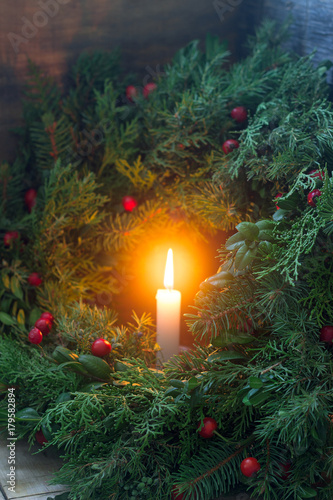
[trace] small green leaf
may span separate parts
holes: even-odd
[[[235,279],[233,275],[231,273],[224,271],[222,271],[206,279],[200,286],[201,289],[207,288],[207,286],[210,287],[208,286],[215,288],[221,288],[225,287],[228,283]]]
[[[274,235],[273,237],[273,232],[272,230],[268,230],[264,229],[266,230],[260,230],[258,237],[259,240],[262,241],[274,242],[275,240]]]
[[[51,441],[53,438],[52,433],[46,425],[47,424],[42,424],[41,429],[43,433],[43,434],[47,441]]]
[[[261,220],[256,222],[256,226],[258,227],[260,231],[263,230],[273,230],[276,225],[274,221],[270,220]]]
[[[62,370],[60,369],[67,367],[75,369],[73,370],[84,375],[88,375],[88,372],[83,366],[80,362],[72,361],[68,361],[70,362],[65,362],[58,365],[55,369],[58,370]]]
[[[170,382],[170,384],[174,387],[179,389],[183,389],[184,387],[184,382],[181,381],[176,379],[171,379]]]
[[[20,325],[24,325],[25,323],[25,313],[23,309],[19,309],[17,316],[17,320]]]
[[[259,389],[264,385],[262,380],[260,378],[256,377],[250,377],[248,381],[249,384],[252,389]]]
[[[230,251],[234,250],[240,247],[241,247],[244,242],[245,238],[246,239],[244,235],[240,233],[236,233],[229,238],[228,239],[225,244],[225,248]]]
[[[260,389],[250,389],[245,396],[244,396],[242,401],[245,405],[250,406],[252,405],[252,401],[251,403],[250,398],[257,394],[259,390]]]
[[[207,359],[208,362],[224,362],[229,360],[244,359],[248,359],[248,357],[242,353],[235,351],[223,351],[223,352],[211,354]]]
[[[33,308],[35,309],[32,309],[29,315],[29,325],[34,325],[36,321],[40,318],[41,314],[41,310],[37,308]]]
[[[255,406],[259,405],[268,399],[269,399],[270,395],[270,392],[263,392],[261,391],[256,394],[252,396],[249,396],[249,400],[251,404],[251,405]]]
[[[119,371],[122,372],[127,371],[132,369],[132,366],[122,361],[116,361],[114,366],[115,370],[115,371]]]
[[[310,498],[317,497],[317,491],[307,486],[301,486],[298,491],[299,494],[302,499],[305,498]]]
[[[59,394],[55,401],[56,404],[67,401],[70,401],[72,398],[72,396],[70,392],[64,392],[60,394]],[[82,391],[85,392],[89,392],[87,391]]]
[[[188,390],[192,391],[190,390],[192,390],[198,386],[198,380],[194,377],[193,377],[187,382]]]
[[[251,335],[241,332],[236,332],[233,330],[229,331],[223,332],[223,336],[221,335],[211,340],[211,342],[214,347],[225,347],[231,344],[243,344],[255,342],[255,338]]]
[[[21,421],[39,421],[41,418],[37,411],[32,408],[28,407],[18,411],[15,415],[15,419]]]
[[[268,253],[272,251],[273,247],[272,243],[268,241],[260,241],[258,248],[262,251],[266,253]]]
[[[279,209],[274,213],[272,217],[274,221],[278,221],[282,220],[287,216],[289,212],[287,210]]]
[[[87,384],[81,388],[80,387],[80,392],[90,393],[94,393],[97,390],[104,386],[108,385],[107,383],[101,382],[94,382]],[[71,394],[69,393],[63,393],[66,394]]]
[[[236,229],[247,239],[251,241],[253,241],[257,239],[259,234],[259,228],[255,223],[249,222],[242,222],[236,226]]]
[[[176,387],[171,387],[166,390],[164,394],[167,396],[175,397],[179,395],[180,394],[180,390],[175,388]]]
[[[6,273],[7,274],[2,274],[2,280],[4,285],[6,289],[10,289],[10,279],[8,274]]]
[[[292,210],[296,208],[300,205],[301,201],[301,199],[300,195],[296,192],[292,193],[294,194],[289,195],[285,195],[285,197],[281,198],[279,198],[278,203],[279,208],[285,210]]]
[[[23,299],[23,292],[20,285],[18,278],[16,276],[12,276],[11,281],[11,290],[15,296],[21,300]]]
[[[16,318],[11,317],[9,314],[2,312],[0,312],[0,320],[3,324],[8,325],[13,325],[17,324],[17,322]]]
[[[244,243],[238,250],[235,259],[235,268],[239,270],[242,270],[252,263],[257,251],[257,249],[251,249]]]

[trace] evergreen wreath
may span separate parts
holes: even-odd
[[[1,256],[0,423],[7,432],[7,392],[16,393],[15,423],[17,436],[35,440],[36,432],[42,431],[46,445],[58,447],[64,464],[53,480],[70,485],[69,499],[160,500],[212,500],[222,494],[244,488],[266,500],[328,499],[333,497],[332,419],[333,265],[333,113],[325,77],[330,62],[314,68],[310,56],[301,58],[280,49],[286,30],[277,31],[272,22],[265,22],[250,41],[248,58],[228,66],[228,50],[216,38],[208,37],[204,54],[196,41],[179,51],[156,82],[143,92],[126,92],[127,79],[121,79],[117,53],[82,55],[70,74],[64,93],[31,62],[24,112],[25,126],[18,132],[23,140],[14,164],[1,164]],[[149,313],[121,326],[111,304],[132,272],[133,252],[144,238],[153,238],[157,227],[174,234],[186,227],[196,237],[209,237],[215,230],[236,230],[219,251],[221,267],[201,284],[187,325],[199,343],[192,350],[175,357],[160,371],[155,369],[155,329]],[[111,352],[103,358],[91,354],[91,343],[100,338],[111,344]],[[29,330],[42,318],[46,334],[28,337]],[[123,196],[131,196],[138,205],[131,212],[122,207]],[[104,292],[108,307],[96,307]]]

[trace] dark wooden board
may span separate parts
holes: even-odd
[[[208,2],[201,0],[171,0],[156,2],[144,0],[17,0],[11,2],[7,0],[0,3],[0,159],[12,158],[15,152],[15,143],[7,130],[19,123],[21,112],[20,98],[27,71],[28,57],[59,80],[82,51],[92,51],[98,49],[111,50],[117,47],[121,48],[125,70],[138,73],[143,79],[149,71],[156,71],[158,66],[170,61],[176,51],[193,39],[204,40],[207,33],[218,34],[220,38],[229,40],[231,52],[236,53],[243,42],[244,36],[239,33],[246,26],[241,1],[229,0],[212,0]],[[49,14],[41,8],[42,3],[49,6]],[[225,13],[221,15],[221,5],[227,5]]]

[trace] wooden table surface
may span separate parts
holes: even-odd
[[[7,483],[10,466],[8,462],[10,452],[7,443],[6,438],[2,435],[0,443],[0,500],[24,499],[27,500],[46,500],[49,496],[53,497],[57,494],[66,490],[66,486],[62,485],[49,485],[53,472],[58,471],[63,462],[49,449],[48,449],[36,455],[32,454],[39,449],[35,444],[29,451],[29,444],[25,441],[17,441],[15,444],[15,483],[16,481],[15,493],[9,490],[10,484]]]

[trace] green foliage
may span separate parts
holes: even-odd
[[[18,385],[18,427],[20,436],[29,433],[31,441],[39,427],[48,435],[49,445],[57,445],[65,461],[54,481],[71,484],[70,499],[166,500],[175,486],[188,500],[193,495],[209,500],[241,486],[265,500],[327,499],[333,497],[332,424],[332,346],[319,340],[321,326],[333,323],[332,278],[332,150],[332,113],[325,77],[329,62],[314,68],[310,57],[301,58],[285,53],[280,46],[285,31],[277,32],[271,22],[264,23],[250,43],[247,59],[228,66],[226,46],[213,37],[208,37],[204,54],[196,40],[180,51],[156,81],[157,88],[146,98],[139,94],[132,103],[123,97],[126,83],[119,76],[114,53],[80,57],[63,95],[52,82],[31,65],[31,83],[25,110],[26,127],[20,132],[25,145],[12,167],[1,165],[1,219],[4,230],[19,230],[20,238],[9,247],[1,247],[2,262],[0,296],[2,329],[12,331],[12,337],[3,337],[0,346],[0,389],[3,395],[9,385]],[[158,240],[162,228],[164,234],[181,235],[183,230],[201,238],[220,230],[237,230],[219,250],[221,268],[201,284],[187,325],[200,343],[191,350],[173,358],[162,372],[154,369],[156,351],[155,330],[150,314],[134,315],[131,323],[118,327],[116,312],[112,310],[114,294],[122,292],[141,244]],[[27,347],[25,330],[31,307],[49,309],[56,315],[56,326],[42,345]],[[254,455],[262,466],[257,476],[245,479],[239,470],[242,458]],[[102,360],[91,355],[91,343],[100,336],[111,342],[112,352]],[[206,415],[215,419],[219,430],[211,439],[202,439],[197,431]],[[38,202],[31,214],[27,214],[22,200],[28,187],[38,187]],[[25,285],[31,270],[41,272],[44,284],[36,292]],[[230,118],[231,109],[241,105],[247,107],[248,121],[240,124]],[[139,206],[132,212],[125,212],[120,201],[127,193],[135,197]],[[226,155],[220,146],[229,138],[238,139],[241,147]],[[307,201],[307,195],[316,188],[322,192],[312,207]],[[6,398],[1,399],[1,424],[6,422]],[[291,464],[290,475],[282,474],[285,464]],[[282,193],[275,211],[276,193]]]

